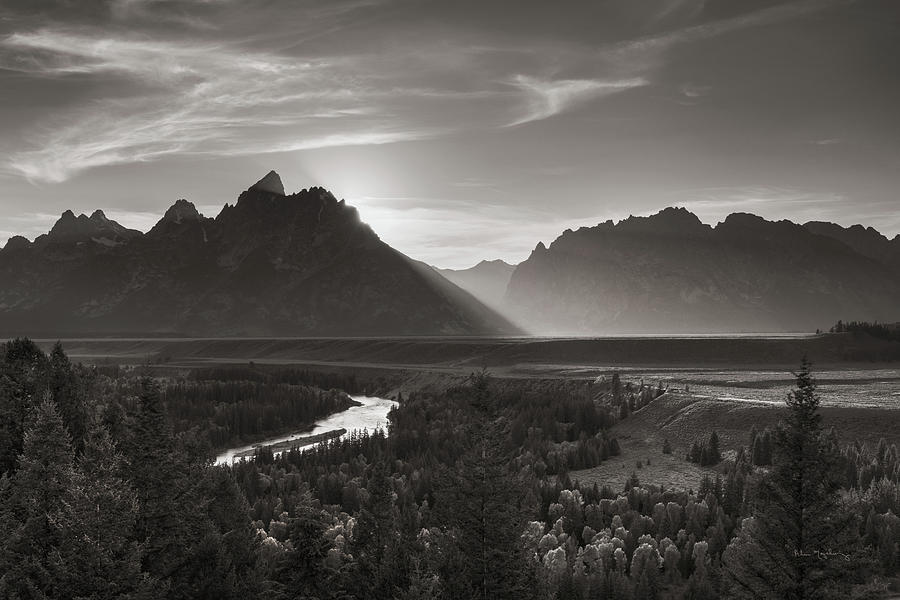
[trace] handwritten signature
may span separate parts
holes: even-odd
[[[820,560],[824,560],[837,557],[843,558],[848,563],[851,559],[849,554],[830,550],[814,550],[810,551],[796,550],[794,552],[794,557],[814,557]]]

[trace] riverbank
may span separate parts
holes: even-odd
[[[274,453],[279,453],[294,446],[313,444],[326,439],[339,438],[352,432],[366,430],[373,432],[378,429],[388,430],[388,412],[398,404],[395,400],[371,396],[350,396],[355,405],[321,419],[312,426],[289,434],[269,438],[253,444],[231,448],[219,454],[215,459],[215,464],[230,464],[236,459],[253,455],[257,448],[266,446],[279,448]]]
[[[274,454],[279,454],[286,451],[311,445],[342,436],[347,433],[347,429],[338,429],[315,435],[303,436],[272,444],[260,444],[255,446],[251,449],[240,452],[233,455],[233,460],[253,457],[259,449],[266,449],[270,451]]]

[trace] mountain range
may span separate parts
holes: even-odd
[[[148,233],[126,229],[97,210],[90,217],[66,211],[49,232],[32,241],[14,236],[0,252],[0,331],[7,335],[172,334],[203,336],[383,336],[406,335],[505,335],[521,333],[517,327],[424,264],[413,260],[387,245],[360,219],[357,210],[324,189],[315,187],[286,196],[280,177],[273,171],[241,194],[234,205],[227,204],[215,218],[204,217],[187,200],[178,200]]]
[[[480,336],[662,334],[815,331],[839,320],[900,321],[900,235],[890,240],[871,227],[845,227],[825,222],[768,221],[752,214],[734,213],[713,228],[684,208],[667,208],[655,214],[566,231],[548,246],[540,242],[525,261],[515,266],[493,259],[464,270],[438,269],[412,259],[387,245],[360,219],[357,210],[318,186],[287,196],[278,173],[270,172],[212,218],[202,216],[191,202],[178,199],[148,233],[125,228],[98,210],[87,216],[65,211],[49,232],[31,241],[16,235],[0,251],[0,333],[53,335],[335,336],[475,335]]]
[[[803,225],[785,221],[772,222],[751,214],[733,213],[713,228],[683,208],[668,208],[650,217],[635,217],[565,232],[546,248],[541,242],[513,272],[503,301],[504,311],[517,322],[527,323],[531,333],[555,335],[812,331],[829,327],[839,319],[898,321],[900,314],[900,235],[890,241],[872,228],[846,227],[816,221]]]

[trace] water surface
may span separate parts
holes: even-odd
[[[267,439],[248,445],[231,448],[223,452],[216,457],[215,464],[229,464],[234,461],[236,455],[260,446],[270,445],[344,428],[347,432],[341,438],[355,431],[367,430],[371,433],[380,428],[386,431],[388,426],[387,415],[391,408],[397,406],[397,401],[375,397],[361,396],[350,396],[361,405],[351,407],[345,410],[328,416],[314,424],[313,428]]]

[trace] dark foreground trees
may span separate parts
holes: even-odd
[[[437,570],[443,584],[444,594],[449,598],[471,598],[475,599],[512,598],[527,599],[536,597],[536,581],[533,568],[529,565],[522,537],[530,514],[536,508],[528,505],[527,482],[509,469],[513,453],[508,432],[488,388],[487,376],[482,373],[473,377],[470,391],[471,403],[468,443],[465,451],[449,473],[444,485],[437,492],[436,512],[440,522],[447,524],[439,548],[441,556]]]
[[[35,345],[19,340],[0,347],[0,432],[0,476],[0,599],[47,598],[373,599],[538,598],[542,600],[767,598],[862,598],[853,577],[873,579],[869,592],[885,591],[888,580],[871,578],[858,549],[862,545],[874,556],[879,577],[895,577],[900,560],[900,450],[885,441],[873,450],[856,444],[837,454],[833,435],[821,432],[814,384],[804,364],[783,426],[751,437],[750,447],[726,453],[715,476],[702,481],[698,491],[663,489],[636,478],[623,490],[577,482],[578,471],[619,452],[609,431],[618,408],[614,394],[568,381],[518,383],[476,375],[466,384],[433,393],[411,392],[391,414],[390,433],[356,434],[309,449],[223,467],[212,466],[200,445],[209,401],[216,406],[226,386],[184,387],[178,395],[162,396],[150,380],[116,373],[115,379],[70,363],[59,349],[49,361]],[[187,402],[173,411],[185,418],[182,429],[172,424],[172,402]],[[296,401],[315,401],[321,394],[298,391]],[[191,391],[215,390],[205,402]],[[702,442],[718,456],[718,439]],[[750,459],[753,446],[763,458]],[[260,388],[259,399],[273,390]],[[232,391],[253,390],[237,384]]]
[[[54,401],[48,398],[36,406],[29,416],[17,471],[0,492],[0,598],[130,598],[135,600],[157,598],[159,589],[151,576],[141,572],[141,548],[132,536],[137,507],[132,489],[120,476],[120,461],[108,434],[96,423],[80,460],[74,461],[71,442]]]
[[[804,359],[797,375],[797,388],[787,397],[788,415],[773,435],[774,465],[768,475],[761,479],[756,489],[753,516],[744,520],[739,533],[731,542],[723,557],[725,581],[728,593],[735,598],[785,600],[812,598],[847,598],[860,562],[859,525],[855,514],[843,506],[840,491],[843,474],[836,440],[823,431],[818,411],[819,401],[809,363]]]

